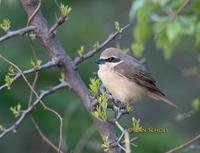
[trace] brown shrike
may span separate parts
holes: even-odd
[[[167,98],[156,85],[156,81],[155,80],[151,75],[151,74],[147,72],[144,66],[137,60],[133,57],[123,53],[118,49],[116,48],[108,48],[101,53],[100,57],[96,62],[99,66],[98,75],[101,80],[103,84],[109,91],[115,99],[120,101],[121,103],[132,102],[130,101],[135,100],[139,97],[146,95],[154,99],[163,101],[172,106],[178,109],[179,109],[176,105]]]

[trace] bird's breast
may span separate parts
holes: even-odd
[[[144,93],[144,89],[135,83],[130,81],[124,77],[122,76],[121,76],[113,70],[101,70],[101,68],[98,72],[98,75],[105,87],[108,89],[115,99],[119,100],[122,102],[128,102],[134,99],[139,97]]]

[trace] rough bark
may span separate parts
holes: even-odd
[[[59,67],[64,73],[67,81],[72,91],[79,97],[81,101],[88,111],[90,111],[92,104],[93,103],[91,98],[87,87],[82,80],[78,72],[74,70],[74,65],[67,53],[56,38],[49,34],[49,28],[46,20],[42,14],[40,10],[31,22],[30,25],[34,26],[35,27],[35,31],[37,36],[50,56],[50,58],[58,63],[59,63]],[[116,141],[116,136],[111,124],[107,122],[103,122],[93,117],[94,125],[95,123],[96,127],[101,135],[102,136],[108,136],[109,138],[109,142],[112,143]],[[29,17],[30,17],[32,13],[33,13],[37,6],[38,2],[37,0],[31,1],[33,0],[20,0],[28,16]],[[120,153],[121,151],[119,147],[114,147],[116,148],[111,148],[109,149],[109,153]]]

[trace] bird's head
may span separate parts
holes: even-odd
[[[122,62],[123,62],[123,54],[119,49],[115,48],[109,48],[105,50],[101,53],[101,54],[99,59],[94,62],[98,64],[100,68],[106,69],[110,69],[114,68],[114,67]]]

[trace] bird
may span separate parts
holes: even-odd
[[[175,103],[168,99],[166,95],[158,88],[156,84],[156,80],[152,77],[151,73],[148,72],[143,64],[142,64],[135,58],[134,57],[124,53],[119,49],[110,47],[106,49],[100,54],[100,58],[95,61],[99,66],[99,69],[97,73],[99,77],[103,84],[117,101],[119,101],[123,104],[130,103],[144,96],[147,96],[156,100],[161,101],[162,101],[175,108],[179,110],[181,109],[175,104]]]

